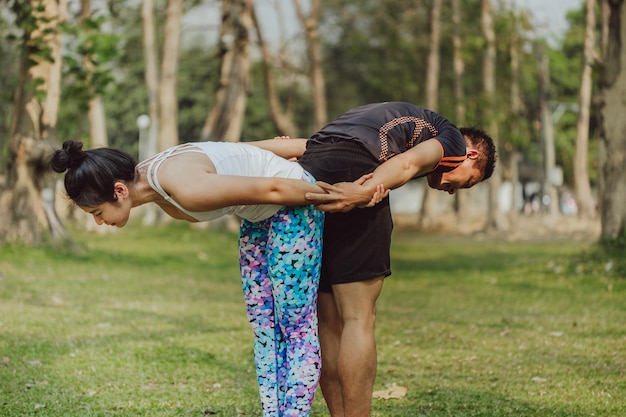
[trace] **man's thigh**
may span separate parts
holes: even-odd
[[[387,276],[391,274],[390,263],[390,255],[391,235],[393,227],[388,198],[372,208],[356,209],[346,213],[327,213],[324,226],[322,269],[322,274],[320,284],[320,291],[331,291],[331,285],[368,280],[381,276]]]
[[[382,290],[384,280],[384,276],[380,276],[375,278],[367,280],[333,285],[333,293],[338,312],[344,322],[348,320],[360,319],[375,315],[375,307],[376,301]]]

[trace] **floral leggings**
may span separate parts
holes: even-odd
[[[241,276],[248,317],[254,333],[254,351],[257,377],[264,417],[299,417],[308,416],[319,379],[321,365],[317,323],[317,293],[321,268],[323,213],[308,206],[304,207],[285,207],[269,219],[258,222],[242,220],[239,241]]]

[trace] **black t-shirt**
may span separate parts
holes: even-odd
[[[404,152],[419,143],[429,139],[436,139],[442,145],[442,158],[436,168],[437,171],[445,172],[453,169],[462,163],[466,155],[466,148],[463,136],[457,127],[442,116],[436,113],[409,103],[399,102],[385,102],[365,105],[350,110],[325,126],[310,138],[309,142],[322,144],[335,143],[347,140],[360,143],[381,163],[395,155]]]

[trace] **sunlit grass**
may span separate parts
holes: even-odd
[[[78,252],[56,248],[0,247],[0,416],[261,416],[252,356],[252,336],[247,322],[239,281],[235,233],[201,230],[179,223],[145,230],[135,226],[106,235],[73,232],[85,249]],[[408,388],[404,398],[373,401],[373,416],[626,416],[626,358],[623,347],[626,342],[626,284],[590,244],[570,242],[506,243],[423,236],[399,232],[394,237],[393,274],[386,282],[378,306],[377,336],[379,361],[376,391],[394,384]],[[312,415],[327,416],[320,393]]]

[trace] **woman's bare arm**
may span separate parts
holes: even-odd
[[[308,205],[312,203],[305,198],[305,193],[324,193],[324,190],[316,185],[303,180],[274,177],[260,177],[236,176],[216,174],[212,165],[207,159],[181,155],[181,157],[168,160],[159,170],[159,180],[164,190],[176,201],[188,210],[197,212],[214,210],[230,206],[264,204],[293,205]]]

